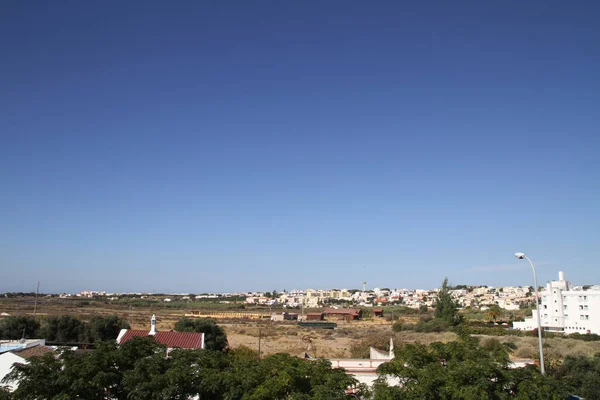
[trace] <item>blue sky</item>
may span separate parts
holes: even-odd
[[[188,292],[357,287],[365,279],[370,287],[435,287],[447,276],[453,284],[531,284],[529,266],[512,258],[514,251],[526,251],[539,266],[540,281],[552,280],[560,269],[576,284],[600,283],[598,252],[600,248],[600,48],[599,5],[595,2],[415,2],[235,2],[35,2],[6,1],[0,11],[0,291],[33,290],[40,279],[43,292],[84,290]]]

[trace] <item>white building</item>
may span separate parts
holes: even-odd
[[[27,360],[21,357],[10,352],[5,352],[7,353],[0,354],[0,381],[11,371],[13,364],[18,363],[23,364],[27,364],[28,362]],[[6,384],[10,392],[14,391],[18,386],[18,382],[12,381]]]
[[[570,334],[575,333],[588,334],[600,334],[600,290],[596,287],[585,290],[581,287],[574,287],[570,282],[565,280],[564,272],[559,272],[559,280],[547,283],[545,290],[540,293],[541,303],[540,308],[541,326],[546,331]],[[531,318],[527,318],[522,322],[513,322],[513,328],[521,330],[532,330],[537,328],[537,315],[535,311]]]

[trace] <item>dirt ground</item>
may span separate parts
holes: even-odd
[[[390,324],[383,324],[376,322],[349,323],[340,325],[334,330],[301,328],[296,325],[279,325],[254,323],[240,324],[222,324],[226,331],[230,346],[234,348],[243,345],[258,351],[260,329],[261,354],[269,354],[281,352],[299,356],[303,356],[305,352],[315,357],[338,358],[346,358],[351,356],[351,346],[368,337],[379,336],[385,337],[385,342],[393,335],[398,343],[411,343],[418,342],[426,344],[436,341],[446,342],[455,339],[456,335],[452,333],[436,333],[430,334],[407,332],[393,333]]]

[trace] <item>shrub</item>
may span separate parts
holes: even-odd
[[[515,356],[522,358],[533,358],[537,357],[537,350],[535,346],[528,344],[523,344],[517,348],[515,352]]]
[[[403,329],[402,330],[403,322],[400,320],[396,322],[392,325],[392,331],[395,332],[401,332]]]
[[[600,335],[594,334],[586,334],[574,333],[567,336],[571,338],[578,340],[587,341],[600,341]]]
[[[448,323],[440,319],[433,319],[426,322],[420,321],[414,328],[415,331],[424,333],[433,332],[443,332],[449,330],[450,327]]]

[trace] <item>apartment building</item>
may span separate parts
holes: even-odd
[[[541,325],[544,330],[552,332],[559,332],[567,334],[578,333],[584,334],[589,333],[600,334],[600,287],[591,287],[587,289],[574,286],[567,280],[561,270],[558,281],[548,282],[545,288],[540,294],[541,301],[540,308]],[[537,315],[535,311],[530,319],[526,317],[525,321],[513,323],[513,328],[523,330],[532,330],[537,328]]]

